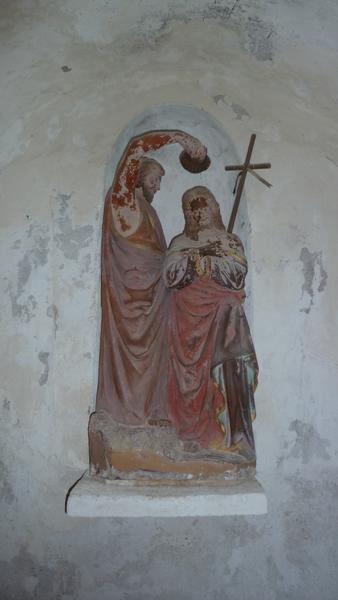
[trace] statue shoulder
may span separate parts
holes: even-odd
[[[171,241],[168,247],[167,251],[167,255],[180,252],[182,251],[186,251],[190,248],[191,244],[191,240],[183,233],[176,235]]]

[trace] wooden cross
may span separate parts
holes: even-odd
[[[254,170],[271,168],[271,163],[250,163],[252,153],[256,137],[256,134],[252,134],[250,140],[245,161],[243,165],[237,165],[225,166],[225,171],[239,171],[235,188],[236,194],[230,218],[227,230],[230,233],[232,233],[240,202],[240,201],[248,171],[251,174],[268,187],[271,189],[272,185],[262,177],[255,172]]]

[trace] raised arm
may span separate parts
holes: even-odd
[[[174,143],[179,143],[188,153],[193,158],[199,160],[203,160],[206,154],[206,150],[199,140],[181,131],[173,130],[166,130],[164,131],[153,131],[142,134],[131,139],[118,165],[111,190],[112,209],[114,226],[119,234],[125,237],[132,235],[140,225],[141,217],[137,199],[135,196],[135,189],[137,184],[140,160],[143,155],[150,151],[158,150],[163,146]]]

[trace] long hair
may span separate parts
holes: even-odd
[[[195,186],[184,193],[182,197],[182,206],[185,219],[185,225],[184,232],[186,236],[193,240],[198,240],[198,233],[203,229],[193,217],[192,210],[192,204],[196,198],[203,198],[211,210],[213,217],[213,228],[219,230],[225,230],[225,227],[223,223],[219,205],[211,191],[207,188],[203,186]]]

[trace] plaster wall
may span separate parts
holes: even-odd
[[[337,255],[338,99],[338,7],[335,1],[189,1],[106,1],[72,0],[56,2],[33,1],[2,3],[0,48],[1,90],[0,170],[1,178],[1,371],[0,492],[1,498],[0,599],[150,600],[193,599],[334,600],[338,597],[337,428]],[[95,393],[99,312],[99,262],[102,207],[113,143],[132,119],[152,107],[163,105],[192,105],[220,123],[243,157],[251,132],[259,134],[254,160],[272,162],[270,191],[252,178],[247,183],[248,217],[251,229],[252,329],[262,374],[256,396],[258,418],[255,426],[258,460],[258,477],[268,494],[269,512],[267,516],[196,519],[69,519],[64,514],[64,493],[87,467],[87,424]],[[168,209],[168,221],[176,219],[177,207]]]

